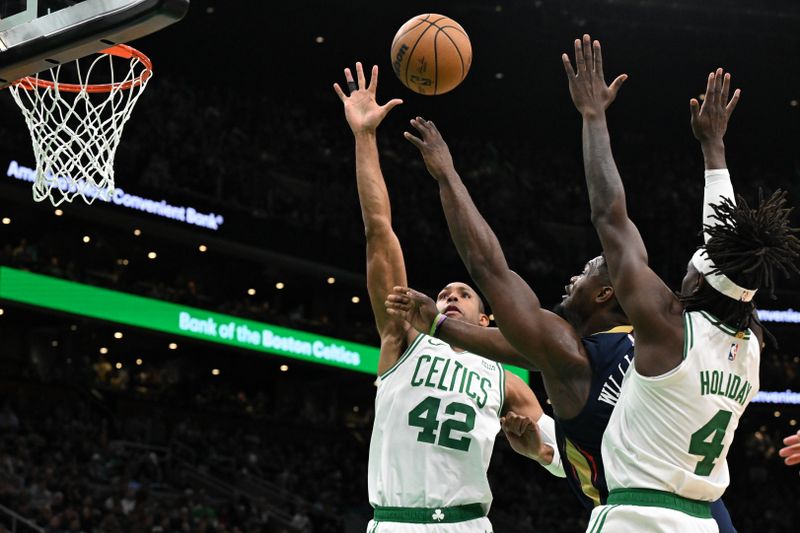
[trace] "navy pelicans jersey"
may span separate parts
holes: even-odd
[[[620,326],[582,338],[592,371],[591,385],[588,398],[582,410],[576,417],[566,420],[556,417],[556,437],[568,483],[583,505],[589,510],[598,505],[605,504],[608,494],[601,454],[602,438],[614,407],[618,401],[624,376],[633,361],[634,353],[634,343],[631,326]]]

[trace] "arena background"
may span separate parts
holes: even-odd
[[[609,113],[614,149],[628,193],[630,213],[642,231],[654,269],[676,288],[699,238],[703,160],[689,127],[688,99],[702,93],[707,73],[718,65],[730,71],[743,96],[725,139],[735,190],[754,201],[759,187],[788,189],[791,203],[800,203],[800,9],[794,1],[588,1],[330,2],[299,0],[289,3],[193,0],[186,20],[134,44],[153,58],[156,74],[128,124],[116,159],[117,184],[126,194],[217,215],[192,224],[113,204],[35,205],[24,177],[34,163],[26,126],[9,94],[0,94],[0,373],[0,526],[19,531],[362,531],[370,514],[366,491],[366,460],[373,410],[373,375],[269,353],[187,337],[187,331],[145,326],[92,287],[145,296],[156,311],[160,301],[300,331],[376,347],[377,343],[364,281],[364,240],[355,188],[352,138],[331,85],[357,60],[381,66],[379,99],[404,98],[379,129],[381,156],[412,286],[430,293],[466,274],[449,238],[435,186],[415,149],[401,138],[408,119],[419,114],[437,123],[479,208],[499,235],[511,265],[534,286],[544,302],[556,304],[570,276],[601,250],[588,218],[580,145],[580,120],[569,99],[559,55],[584,31],[603,41],[607,76],[625,72],[631,75]],[[776,452],[782,437],[797,430],[797,395],[783,394],[749,406],[729,455],[732,483],[724,497],[739,531],[782,532],[798,527],[798,469],[784,467]],[[396,29],[412,15],[441,12],[462,23],[474,47],[473,67],[463,85],[448,95],[424,98],[402,87],[390,70],[389,46]],[[564,484],[514,453],[500,436],[490,472],[495,499],[490,516],[497,532],[581,532],[587,520]],[[781,344],[763,355],[761,385],[763,391],[800,391],[799,315],[787,312],[768,324]],[[759,307],[772,310],[800,309],[800,282],[783,282],[775,300],[759,295]],[[109,306],[94,313],[85,298],[94,295]],[[531,386],[544,399],[540,377],[531,375]],[[48,278],[71,280],[73,285],[47,285]]]

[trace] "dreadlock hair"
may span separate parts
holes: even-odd
[[[795,235],[800,229],[789,227],[789,218],[792,208],[786,206],[786,191],[776,190],[766,201],[759,188],[759,206],[752,210],[742,196],[737,195],[737,205],[727,198],[712,206],[717,224],[705,225],[704,229],[709,236],[706,246],[706,252],[715,265],[715,270],[709,273],[722,273],[738,284],[747,288],[764,290],[774,300],[775,276],[776,270],[780,270],[787,278],[793,273],[800,273],[795,259],[800,255],[800,240]],[[758,319],[754,302],[739,302],[720,293],[705,282],[695,293],[678,295],[687,311],[705,310],[713,314],[721,322],[742,332],[754,323],[762,328],[772,344],[776,344],[775,339],[763,326]]]

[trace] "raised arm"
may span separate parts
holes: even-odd
[[[681,316],[682,306],[672,292],[649,267],[647,253],[638,229],[628,217],[624,188],[612,154],[605,113],[627,76],[619,75],[609,87],[604,80],[601,48],[599,41],[592,42],[589,35],[584,35],[582,40],[575,39],[575,70],[566,53],[562,57],[573,102],[583,118],[583,150],[586,179],[591,208],[591,218],[602,244],[617,299],[636,329],[637,353],[634,363],[638,372],[651,376],[660,375],[676,367],[682,359],[683,326]]]
[[[556,315],[542,308],[538,298],[528,284],[509,268],[497,237],[479,212],[454,167],[448,147],[434,124],[418,117],[410,122],[419,132],[421,139],[406,131],[405,137],[421,151],[428,171],[439,183],[441,201],[453,241],[470,275],[488,300],[503,336],[529,361],[531,365],[541,370],[546,379],[550,377],[564,380],[585,379],[591,372],[580,338],[568,323]]]
[[[380,375],[393,366],[408,344],[408,327],[401,321],[391,319],[383,306],[386,295],[397,285],[405,285],[407,281],[404,260],[400,244],[392,228],[390,201],[380,166],[376,138],[376,129],[391,109],[403,101],[396,98],[381,106],[377,104],[376,97],[378,66],[373,67],[370,82],[367,87],[361,63],[356,63],[357,84],[349,68],[344,70],[349,92],[348,97],[338,84],[334,84],[334,90],[344,105],[345,116],[355,138],[356,175],[358,193],[365,230],[367,255],[367,286],[371,304],[381,341],[380,359],[378,371]]]
[[[719,203],[725,197],[735,204],[736,201],[725,158],[724,136],[731,116],[740,98],[741,92],[738,88],[728,100],[731,81],[731,73],[723,73],[723,69],[719,68],[714,72],[709,73],[705,95],[702,106],[694,97],[690,101],[691,125],[694,136],[700,143],[704,159],[705,173],[705,181],[703,205],[703,226],[718,224],[717,220],[712,217],[713,211],[710,205]],[[704,230],[704,241],[708,242],[708,234]]]

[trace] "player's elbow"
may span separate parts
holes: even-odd
[[[614,227],[620,225],[624,219],[624,213],[620,213],[618,209],[616,209],[612,206],[602,206],[597,208],[593,207],[591,211],[591,222],[595,228]]]
[[[605,203],[593,202],[591,206],[591,221],[595,227],[604,226],[615,226],[624,224],[628,217],[625,202],[625,196],[617,197],[610,201]]]
[[[365,218],[364,223],[366,239],[369,241],[374,240],[382,240],[393,236],[394,234],[391,224],[391,220],[387,217],[379,216],[374,217]]]

